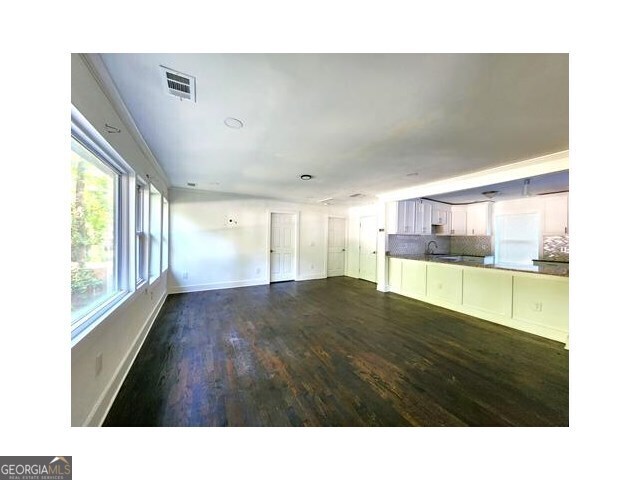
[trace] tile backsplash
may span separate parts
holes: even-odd
[[[543,259],[565,261],[569,261],[569,235],[551,235],[547,236],[543,236]]]
[[[446,254],[450,252],[451,237],[446,236],[426,235],[408,235],[390,234],[388,246],[390,254],[425,254],[427,246],[430,241],[436,242],[431,248],[433,253],[442,253]]]
[[[485,256],[494,254],[492,236],[451,236],[451,254],[470,255]]]

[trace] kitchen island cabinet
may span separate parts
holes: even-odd
[[[436,261],[389,257],[389,291],[430,303],[435,305],[564,343],[568,341],[568,319],[569,281],[561,269],[558,274],[540,273],[525,271],[502,269],[497,266],[480,264],[460,264]]]

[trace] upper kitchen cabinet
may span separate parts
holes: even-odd
[[[431,219],[432,211],[432,206],[428,201],[419,199],[414,199],[397,202],[396,206],[391,205],[387,207],[387,229],[388,233],[393,234],[428,235],[432,233]]]
[[[543,234],[548,235],[563,235],[569,233],[568,214],[568,193],[544,196],[544,225]]]
[[[398,202],[397,219],[397,234],[415,234],[416,220],[416,200],[406,200]]]
[[[451,224],[450,235],[461,235],[463,236],[467,234],[467,209],[466,205],[455,205],[451,207]]]
[[[416,213],[415,228],[414,233],[419,234],[430,235],[432,232],[431,217],[432,219],[432,206],[429,202],[420,199],[416,201]]]
[[[451,225],[451,209],[450,205],[434,202],[432,203],[431,224],[433,227],[432,233],[439,235],[450,235]]]
[[[466,235],[491,235],[492,206],[492,202],[482,202],[468,205],[466,213],[467,218],[466,229]]]

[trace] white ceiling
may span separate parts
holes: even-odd
[[[568,149],[568,56],[564,54],[101,54],[102,60],[144,138],[174,187],[186,187],[187,182],[195,182],[198,189],[246,194],[309,203],[332,197],[334,204],[357,204],[372,201],[375,194],[456,176]],[[181,101],[164,92],[159,65],[196,76],[196,103]],[[227,116],[243,120],[245,127],[238,130],[224,126]],[[304,183],[298,177],[306,172],[315,178]],[[363,193],[364,197],[350,198],[354,193]]]

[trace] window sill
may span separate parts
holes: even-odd
[[[71,345],[72,349],[76,345],[92,331],[110,316],[119,309],[129,304],[132,299],[138,296],[137,292],[130,291],[124,293],[101,313],[92,320],[83,325],[79,325],[74,328],[72,326],[71,335]]]

